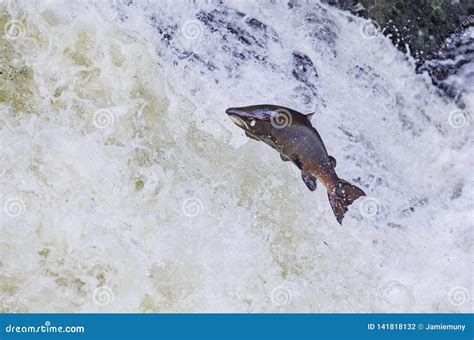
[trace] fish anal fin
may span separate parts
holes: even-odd
[[[312,175],[308,175],[302,174],[302,178],[304,182],[310,191],[315,191],[317,187],[317,178]]]

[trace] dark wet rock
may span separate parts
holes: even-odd
[[[164,26],[163,28],[162,24],[159,19],[155,16],[150,16],[150,21],[152,25],[157,31],[161,36],[161,41],[167,46],[169,46],[177,30],[177,26]]]
[[[394,44],[403,52],[407,52],[406,46],[408,45],[412,54],[416,58],[424,59],[438,52],[447,38],[454,32],[458,33],[468,27],[474,25],[474,22],[468,23],[469,16],[474,15],[474,2],[470,0],[460,0],[456,1],[446,0],[422,0],[418,1],[392,0],[362,0],[358,1],[340,0],[326,0],[325,2],[345,10],[351,11],[353,14],[374,20],[379,24],[384,34],[390,37]]]
[[[319,97],[317,88],[318,80],[318,74],[315,66],[313,62],[310,57],[303,53],[296,51],[292,51],[292,75],[301,85],[296,87],[294,90],[298,100],[305,104],[309,104]]]
[[[440,88],[450,97],[456,100],[461,108],[465,108],[461,98],[463,94],[466,90],[463,86],[464,79],[459,79],[460,84],[452,79],[463,73],[463,69],[469,64],[474,62],[474,40],[466,34],[464,35],[456,35],[448,39],[448,44],[444,44],[441,50],[433,56],[430,60],[426,60],[418,66],[418,72],[428,72],[433,80],[433,84]],[[474,14],[472,17],[474,22]]]
[[[204,60],[202,57],[195,53],[192,53],[192,57],[191,55],[190,59],[197,61],[202,64],[205,65],[208,70],[212,72],[213,71],[217,69],[217,66],[212,63],[212,62]]]
[[[316,68],[311,59],[311,58],[304,54],[296,51],[292,52],[293,58],[293,68],[292,73],[295,78],[309,87],[314,87],[316,83],[316,79],[318,78],[318,74]]]
[[[325,45],[330,46],[334,46],[337,36],[335,31],[337,27],[333,21],[329,19],[329,15],[326,15],[327,10],[319,6],[318,12],[308,12],[305,17],[305,26],[310,36],[317,41],[325,43]]]
[[[158,11],[149,14],[149,19],[154,29],[159,41],[156,47],[158,55],[171,60],[176,65],[182,60],[187,60],[202,66],[201,72],[220,70],[225,70],[229,78],[238,77],[242,66],[254,63],[263,65],[268,68],[269,72],[282,73],[286,72],[289,66],[294,80],[292,96],[304,104],[312,104],[316,102],[320,105],[324,105],[324,101],[319,95],[318,86],[319,82],[318,75],[314,60],[319,54],[309,56],[300,51],[285,50],[286,56],[282,59],[271,52],[277,48],[281,48],[280,38],[276,30],[261,18],[257,18],[230,7],[223,3],[215,8],[207,10],[199,6],[194,18],[186,19],[194,22],[198,35],[196,39],[183,38],[181,23],[175,23]],[[326,51],[335,51],[334,46],[328,46],[335,43],[337,26],[331,19],[327,9],[316,3],[311,9],[311,13],[297,13],[304,17],[308,22],[301,22],[301,27],[308,30],[310,36],[313,40],[315,46],[319,46]],[[206,39],[211,39],[218,42],[217,46],[210,49]],[[216,80],[223,75],[213,74]]]
[[[265,62],[267,53],[269,40],[278,41],[278,35],[265,24],[253,18],[245,18],[246,14],[227,8],[216,10],[209,12],[201,11],[195,16],[212,32],[218,32],[223,35],[221,39],[225,42],[221,48],[225,51],[229,53],[235,58],[244,61],[254,59],[260,62]],[[243,20],[248,25],[241,25]]]
[[[260,21],[254,18],[250,18],[246,20],[247,24],[254,29],[259,30],[263,32],[264,36],[269,37],[274,41],[278,41],[279,37],[277,33],[272,29]]]
[[[450,75],[459,73],[463,65],[474,62],[473,50],[474,46],[472,39],[462,39],[462,34],[467,29],[474,26],[474,2],[470,0],[427,0],[413,1],[397,0],[393,1],[389,0],[323,0],[324,2],[350,12],[356,15],[373,20],[379,25],[383,33],[392,40],[393,44],[401,51],[405,53],[409,52],[417,61],[417,73],[428,72],[432,79],[434,85],[443,90],[449,97],[457,99],[464,90],[445,81]],[[445,60],[457,60],[452,63],[444,63]]]

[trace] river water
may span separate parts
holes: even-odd
[[[0,143],[0,312],[472,312],[473,287],[472,274],[474,204],[472,112],[474,101],[472,92],[464,93],[462,108],[440,94],[426,74],[415,74],[415,61],[395,49],[368,21],[321,3],[272,1],[255,3],[248,1],[205,2],[169,1],[0,1]],[[227,107],[265,103],[279,104],[306,113],[315,112],[312,121],[336,160],[338,175],[362,187],[369,197],[354,202],[341,227],[335,220],[322,185],[314,192],[308,191],[295,168],[284,162],[270,147],[247,138],[223,113]]]

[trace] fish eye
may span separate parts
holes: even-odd
[[[253,127],[255,126],[256,122],[256,120],[255,119],[251,119],[249,123],[250,126]]]

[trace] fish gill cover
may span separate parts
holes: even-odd
[[[474,104],[473,92],[465,91],[460,105],[439,94],[427,74],[415,74],[416,61],[396,49],[387,37],[367,26],[367,20],[319,2],[272,1],[264,2],[228,1],[224,2],[60,1],[0,1],[0,223],[0,312],[468,312],[472,310],[472,232],[474,218],[472,109]],[[323,187],[312,193],[306,189],[296,168],[285,163],[264,145],[247,139],[227,118],[223,111],[230,106],[272,102],[304,112],[316,112],[312,119],[331,154],[337,158],[339,175],[363,188],[368,196],[352,205],[341,228],[334,219]]]

